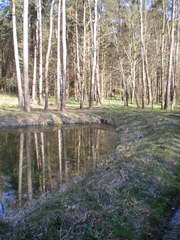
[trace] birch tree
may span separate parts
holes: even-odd
[[[43,58],[42,41],[42,7],[41,0],[38,0],[38,14],[37,12],[38,19],[39,35],[39,104],[42,104],[42,95],[43,79]]]
[[[49,93],[48,78],[49,64],[49,60],[51,51],[52,40],[53,28],[53,12],[54,4],[54,0],[52,0],[50,12],[50,26],[49,33],[48,46],[46,56],[45,73],[45,104],[44,109],[47,110],[48,108],[48,95]]]
[[[84,89],[86,77],[86,55],[87,49],[86,51],[87,42],[86,37],[87,39],[87,32],[86,28],[87,30],[86,21],[86,15],[87,15],[86,11],[87,5],[86,7],[86,3],[84,0],[84,4],[83,19],[83,58],[82,63],[83,61],[82,77],[80,88],[81,88],[80,104],[80,108],[83,108],[84,98],[85,93],[84,95],[84,93],[85,89]]]
[[[32,101],[34,104],[37,96],[37,55],[38,55],[37,53],[39,41],[38,26],[38,20],[36,20],[36,33],[35,37],[34,50],[34,61],[33,66],[34,64],[33,69],[33,75],[32,90]]]
[[[59,0],[58,5],[58,15],[57,32],[57,103],[59,111],[60,109],[60,91],[62,83],[61,84],[62,79],[61,66],[61,34],[60,36],[61,32],[61,0]]]
[[[172,106],[171,97],[171,91],[173,75],[173,61],[175,50],[175,35],[174,37],[175,31],[175,20],[176,4],[176,0],[173,0],[172,3],[172,24],[171,28],[170,45],[169,62],[168,75],[166,87],[166,93],[165,104],[164,108],[170,110],[171,110]],[[173,92],[173,89],[172,90]]]
[[[144,37],[144,27],[143,16],[143,12],[144,0],[141,0],[140,3],[140,20],[141,36],[141,50],[142,66],[142,108],[146,107],[145,106],[145,102],[146,88],[146,84],[145,80],[146,76],[145,71],[145,54]]]
[[[162,1],[163,17],[162,21],[163,23],[162,31],[161,36],[162,34],[161,41],[161,109],[164,109],[165,103],[165,38],[166,22],[166,5],[165,0]]]
[[[83,95],[82,90],[81,83],[82,79],[81,78],[80,61],[80,47],[79,38],[78,21],[78,0],[76,0],[76,8],[75,12],[76,10],[75,16],[76,14],[75,18],[76,24],[75,22],[76,36],[76,74],[78,85],[79,97],[80,107],[81,109],[83,104],[82,99],[82,93]]]
[[[67,69],[67,50],[66,33],[66,0],[62,0],[62,42],[63,58],[63,70],[62,78],[61,95],[61,111],[64,111],[65,105],[66,89],[66,85]]]
[[[94,0],[94,8],[95,13],[93,33],[93,58],[92,75],[90,87],[90,94],[89,105],[90,109],[92,107],[95,96],[95,85],[97,66],[97,0]]]
[[[30,112],[30,101],[29,84],[29,50],[28,33],[28,28],[29,28],[28,24],[29,0],[24,0],[23,20],[23,55],[24,79],[24,109],[26,112]]]
[[[12,15],[13,31],[13,35],[14,51],[15,60],[16,70],[17,81],[18,91],[19,106],[21,109],[21,111],[24,107],[23,90],[22,87],[22,81],[20,68],[19,57],[18,43],[17,36],[16,19],[16,9],[15,0],[12,0]]]

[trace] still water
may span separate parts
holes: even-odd
[[[76,126],[56,128],[41,129],[37,128],[32,128],[9,131],[0,131],[0,201],[8,208],[12,209],[20,207],[26,202],[41,195],[42,193],[55,190],[60,189],[62,184],[67,182],[78,176],[82,176],[93,170],[104,161],[105,157],[104,156],[114,151],[119,139],[115,132],[111,129],[103,127],[93,126]]]

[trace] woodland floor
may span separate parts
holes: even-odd
[[[57,123],[95,122],[112,124],[121,138],[121,140],[114,153],[107,155],[103,166],[99,166],[96,171],[83,178],[80,178],[75,182],[68,184],[63,190],[52,195],[44,196],[34,202],[29,206],[21,211],[5,218],[0,224],[0,239],[19,240],[31,239],[48,240],[55,239],[68,240],[137,240],[159,240],[168,235],[168,223],[180,205],[180,121],[180,111],[166,112],[155,109],[138,110],[132,106],[127,108],[122,107],[119,103],[114,104],[110,103],[90,110],[79,110],[71,105],[69,105],[68,110],[62,114],[52,108],[50,111],[45,113],[39,109],[27,114],[18,111],[14,106],[10,107],[0,107],[0,123],[5,122],[0,127],[12,127],[25,126],[30,118],[40,122],[44,120],[44,125],[51,125]],[[174,240],[178,240],[178,231],[175,235]],[[9,124],[13,122],[18,124]],[[172,240],[167,238],[163,239]]]

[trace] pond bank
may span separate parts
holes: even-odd
[[[105,123],[111,124],[112,122],[110,118],[105,117],[98,115],[97,115],[90,113],[90,115],[87,111],[83,112],[85,113],[77,111],[73,110],[75,111],[70,111],[62,113],[61,111],[61,113],[57,111],[49,112],[33,112],[29,113],[17,112],[0,112],[0,129],[13,128],[18,128],[34,126],[55,126],[65,124],[90,124],[94,123],[98,124]]]
[[[20,240],[31,239],[40,239],[88,240],[94,239],[101,240],[117,240],[115,239],[140,240],[144,239],[153,240],[159,240],[163,237],[166,227],[171,215],[171,209],[179,204],[180,177],[179,170],[180,138],[180,118],[163,112],[154,112],[126,109],[116,107],[97,110],[88,113],[96,119],[106,119],[116,127],[116,131],[121,137],[121,141],[117,147],[115,152],[105,157],[104,165],[100,166],[95,172],[89,174],[85,177],[65,187],[63,191],[57,192],[51,195],[45,196],[34,202],[27,208],[14,215],[10,216],[0,224],[5,229],[6,233],[0,231],[0,239]]]

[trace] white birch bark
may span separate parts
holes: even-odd
[[[84,96],[84,87],[86,79],[86,44],[87,46],[86,40],[87,42],[86,37],[87,37],[86,24],[86,2],[84,2],[84,6],[83,19],[83,29],[84,27],[83,32],[83,65],[82,74],[81,89],[82,95],[81,93],[80,100],[80,108],[83,108]]]
[[[164,83],[165,79],[165,38],[166,22],[166,5],[165,0],[162,1],[163,7],[163,17],[162,22],[163,20],[163,25],[161,35],[162,35],[161,40],[161,109],[164,109],[165,105],[165,81]]]
[[[34,64],[33,69],[33,76],[32,91],[32,102],[35,103],[37,95],[37,56],[38,40],[39,39],[38,32],[38,19],[36,22],[36,35],[34,49],[34,61],[33,66]]]
[[[23,55],[24,73],[24,109],[26,112],[30,112],[30,101],[29,84],[29,72],[28,74],[29,68],[29,50],[28,33],[28,27],[29,29],[28,22],[28,14],[29,4],[29,0],[24,0],[23,23]]]
[[[67,50],[66,33],[66,0],[62,0],[62,41],[63,57],[63,73],[62,78],[61,95],[61,111],[64,111],[65,105],[66,88],[66,84],[67,70]]]
[[[48,79],[49,65],[49,61],[51,50],[52,42],[53,26],[53,12],[54,4],[54,0],[52,0],[51,4],[50,15],[50,28],[49,33],[48,46],[46,56],[45,73],[45,104],[44,109],[47,110],[48,108],[48,100],[49,88]]]
[[[58,7],[58,22],[57,27],[58,25],[57,32],[57,102],[58,108],[60,111],[60,93],[62,77],[61,72],[61,35],[60,37],[61,29],[61,0],[59,0]]]
[[[38,18],[39,24],[38,22],[39,30],[39,104],[42,104],[42,95],[43,79],[43,58],[42,41],[42,7],[41,0],[38,0]]]
[[[143,15],[143,6],[144,0],[141,0],[140,3],[140,20],[141,36],[141,50],[142,66],[142,108],[146,107],[145,106],[145,102],[146,88],[145,80],[146,76],[145,71],[145,59],[144,38],[144,32]]]
[[[90,96],[89,107],[91,108],[93,104],[95,93],[95,79],[96,75],[97,61],[97,0],[94,0],[95,14],[94,24],[93,35],[93,59],[92,74],[90,90]]]
[[[175,35],[174,37],[175,29],[175,20],[176,4],[176,0],[173,0],[172,5],[173,3],[172,10],[172,22],[171,35],[170,52],[169,59],[169,63],[168,76],[166,88],[166,96],[165,107],[166,109],[171,110],[172,106],[171,99],[171,83],[173,76],[172,72],[173,70],[173,60],[175,49],[174,50],[175,44]]]
[[[17,80],[18,92],[19,106],[22,110],[24,106],[23,91],[22,84],[21,73],[19,60],[19,56],[18,43],[17,36],[16,19],[16,9],[15,0],[12,0],[12,15],[13,31],[13,35],[14,51],[15,60],[16,70]]]
[[[76,32],[76,73],[78,85],[79,96],[80,108],[82,108],[81,102],[82,96],[81,85],[81,81],[80,66],[80,55],[79,38],[78,23],[78,11],[77,0],[76,1],[76,28],[75,26]]]

